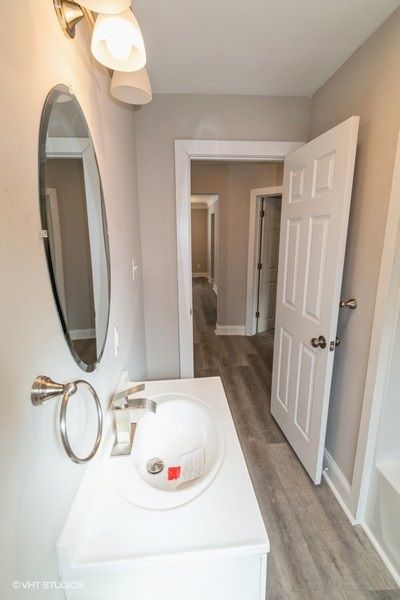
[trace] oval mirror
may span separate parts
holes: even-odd
[[[110,275],[108,237],[101,181],[94,148],[89,129],[81,108],[75,97],[66,86],[60,85],[51,90],[44,105],[41,122],[39,148],[40,170],[39,177],[42,232],[53,292],[64,334],[72,354],[79,366],[86,372],[93,371],[101,358],[105,343],[108,325],[110,296]]]

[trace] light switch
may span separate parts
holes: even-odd
[[[137,265],[135,265],[135,259],[132,259],[132,278],[134,282],[136,278],[136,272],[139,268],[139,266]]]
[[[114,344],[115,356],[117,356],[119,352],[119,323],[117,323],[114,327]]]

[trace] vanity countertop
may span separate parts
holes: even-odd
[[[146,382],[146,397],[162,393],[177,393],[196,396],[213,409],[218,418],[225,437],[225,455],[220,469],[216,477],[206,490],[187,504],[168,510],[152,510],[137,507],[123,499],[110,481],[106,462],[120,458],[109,458],[112,429],[99,458],[88,465],[66,523],[57,544],[58,559],[63,578],[76,574],[81,570],[89,571],[98,569],[100,565],[115,569],[143,566],[201,558],[240,556],[257,554],[264,555],[270,550],[268,537],[252,485],[220,377]]]

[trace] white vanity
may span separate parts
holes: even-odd
[[[159,406],[158,422],[153,414],[138,422],[131,455],[110,457],[115,435],[112,419],[107,419],[108,429],[100,455],[88,465],[71,510],[57,544],[58,563],[62,580],[72,582],[66,592],[67,600],[265,600],[267,557],[269,541],[238,439],[220,378],[197,379],[147,382],[145,391],[136,394],[154,400]],[[193,451],[185,454],[179,465],[173,455],[174,440],[181,437],[180,443],[185,444],[185,427],[189,427],[198,413],[205,447],[197,440]],[[164,451],[169,438],[172,451],[164,470],[153,479],[146,473],[141,473],[142,461],[150,458],[148,453]],[[132,383],[122,378],[119,388],[129,387]],[[161,434],[170,425],[172,433],[169,437]],[[186,473],[183,483],[176,482]]]

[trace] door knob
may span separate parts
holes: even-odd
[[[321,334],[318,338],[316,337],[315,337],[311,339],[311,343],[314,348],[318,348],[325,349],[326,347],[326,338],[322,335]]]
[[[346,307],[351,309],[354,310],[357,308],[358,304],[356,299],[352,298],[351,299],[345,300],[341,300],[339,304],[340,307],[342,308]]]

